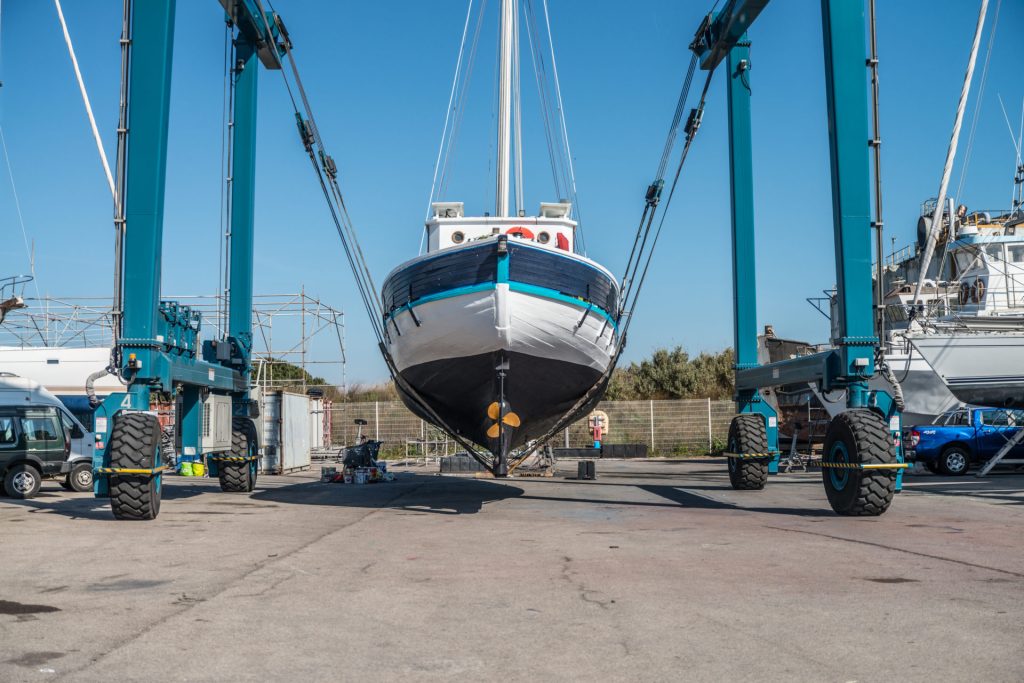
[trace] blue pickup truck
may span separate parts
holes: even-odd
[[[953,476],[965,475],[973,463],[983,463],[995,455],[1024,424],[1024,411],[989,408],[978,408],[969,406],[941,414],[932,424],[910,427],[907,443],[910,447],[909,459],[923,462],[928,469],[935,473]],[[1006,457],[1014,459],[1024,458],[1024,439]]]

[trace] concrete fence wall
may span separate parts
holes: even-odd
[[[736,412],[733,401],[715,401],[703,399],[654,401],[604,401],[599,406],[609,417],[609,431],[604,439],[605,443],[644,443],[651,454],[665,455],[706,452],[722,446],[727,436],[730,421]],[[421,454],[424,447],[439,454],[453,453],[460,448],[439,431],[409,412],[401,402],[392,401],[357,403],[337,403],[331,406],[331,445],[336,448],[356,442],[357,428],[353,420],[360,418],[368,421],[362,432],[370,438],[384,442],[384,448],[391,453],[408,451],[412,454]],[[551,441],[555,447],[584,447],[592,445],[592,438],[585,420],[579,420]]]

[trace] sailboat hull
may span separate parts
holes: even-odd
[[[502,254],[495,239],[483,244],[417,259],[396,269],[384,284],[385,300],[389,305],[387,346],[401,378],[425,401],[428,411],[409,395],[402,398],[415,413],[484,447],[496,455],[544,435],[605,377],[619,347],[617,324],[608,309],[614,310],[619,286],[605,270],[577,256],[507,243]],[[602,398],[596,391],[577,409],[581,414]],[[503,405],[501,415],[515,414],[497,427],[494,404]]]
[[[1024,331],[979,333],[963,332],[937,333],[920,333],[907,336],[914,347],[927,361],[959,400],[975,405],[1005,407],[1024,405]]]

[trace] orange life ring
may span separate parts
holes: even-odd
[[[966,305],[971,297],[971,286],[965,282],[961,282],[959,290],[959,303],[962,305]]]
[[[979,304],[983,302],[985,297],[986,289],[985,281],[980,278],[975,280],[974,286],[972,289],[972,301]]]
[[[527,239],[533,240],[535,236],[533,232],[527,228],[520,226],[510,228],[505,233],[510,236],[516,236]]]

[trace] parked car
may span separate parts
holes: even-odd
[[[0,474],[5,494],[18,498],[31,498],[38,494],[43,479],[57,479],[65,489],[82,492],[89,491],[93,488],[92,458],[95,447],[95,438],[71,413],[58,398],[34,381],[0,372]]]
[[[909,459],[921,462],[932,472],[954,476],[965,475],[973,463],[983,463],[996,454],[1024,424],[1024,411],[966,406],[940,415],[931,425],[914,426],[909,429]],[[1008,458],[1018,459],[1024,456],[1024,440],[1008,454]]]

